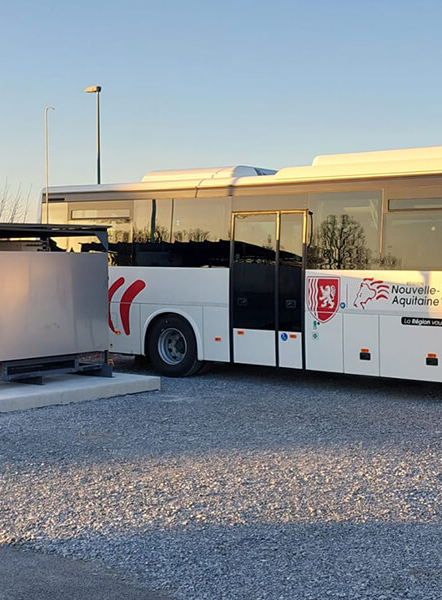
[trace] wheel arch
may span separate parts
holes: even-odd
[[[160,309],[152,313],[144,323],[144,327],[142,341],[142,349],[144,354],[147,355],[147,343],[149,332],[155,323],[162,318],[174,316],[178,316],[186,320],[192,328],[195,338],[197,349],[197,356],[198,360],[203,360],[204,358],[202,333],[194,319],[189,314],[182,310],[174,308],[175,309]]]

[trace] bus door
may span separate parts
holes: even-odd
[[[302,332],[303,328],[303,273],[305,258],[305,242],[308,211],[273,211],[254,213],[233,213],[233,236],[231,262],[231,313],[233,362],[297,368],[303,368]]]

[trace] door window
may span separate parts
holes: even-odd
[[[266,214],[236,215],[234,226],[233,276],[233,328],[239,328],[270,330],[275,330],[275,275],[276,253],[276,214]]]

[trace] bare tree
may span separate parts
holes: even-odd
[[[183,242],[187,241],[191,242],[199,242],[210,241],[210,231],[206,231],[200,228],[194,228],[196,229],[183,230],[175,231],[173,235],[176,242]]]
[[[164,241],[169,241],[170,236],[169,231],[166,227],[160,225],[156,225],[156,229],[152,232],[147,226],[143,229],[134,230],[133,241],[137,243],[160,243]]]
[[[402,261],[392,254],[380,255],[372,251],[367,245],[366,237],[363,228],[355,218],[346,214],[338,215],[330,215],[319,225],[314,234],[312,244],[307,251],[309,268],[330,269],[365,269],[369,268],[388,269],[401,269]]]
[[[30,186],[28,193],[25,195],[22,190],[21,183],[17,188],[15,192],[11,189],[11,185],[6,179],[0,191],[0,221],[9,223],[26,221],[29,210],[29,203],[32,186]]]
[[[331,269],[361,269],[370,267],[371,257],[371,252],[367,245],[364,230],[357,220],[345,213],[339,216],[330,215],[321,223],[314,237],[313,243],[309,253],[309,264],[313,267]]]

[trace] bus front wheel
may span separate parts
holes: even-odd
[[[192,328],[186,320],[178,316],[173,315],[158,319],[153,325],[148,334],[148,351],[152,364],[161,374],[171,377],[181,377],[193,375],[202,367],[203,362],[198,360],[197,355],[197,348],[195,336]]]

